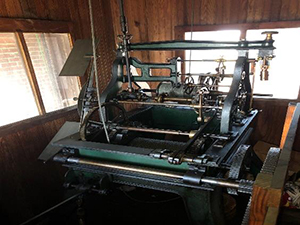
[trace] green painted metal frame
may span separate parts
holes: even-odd
[[[160,42],[138,43],[134,43],[129,45],[128,47],[130,51],[149,51],[153,50],[160,51],[164,50],[168,51],[179,50],[208,50],[227,49],[246,50],[253,49],[257,49],[274,50],[275,48],[273,45],[274,40],[252,41],[246,41],[244,40],[236,42],[225,42],[203,41],[185,41],[179,40],[181,41],[166,41]]]
[[[174,83],[178,83],[177,68],[177,61],[173,60],[169,63],[143,63],[138,60],[139,59],[134,58],[130,58],[130,64],[136,68],[142,69],[141,70],[141,76],[132,76],[132,80],[136,82],[141,82],[139,81],[148,82],[149,82],[170,81]],[[151,76],[150,72],[151,70],[152,69],[169,69],[170,71],[170,75],[168,76]]]

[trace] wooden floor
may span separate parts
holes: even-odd
[[[150,225],[154,224],[158,225],[177,224],[188,225],[189,223],[187,215],[182,201],[180,197],[174,194],[138,188],[126,192],[118,188],[107,196],[103,196],[91,194],[85,196],[82,209],[78,211],[78,207],[75,201],[68,204],[58,210],[40,223],[38,224],[48,225],[53,224],[74,225],[78,225],[78,212],[84,216],[86,224],[91,225],[120,223],[124,224],[141,224]],[[248,198],[244,196],[236,198],[237,207],[234,214],[231,214],[230,219],[226,220],[226,225],[240,225],[243,217]]]

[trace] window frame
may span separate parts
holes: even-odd
[[[240,30],[241,32],[240,39],[246,39],[247,30],[265,29],[269,29],[292,28],[296,28],[300,27],[300,23],[299,19],[294,21],[283,21],[269,22],[251,23],[229,24],[207,25],[193,25],[193,32],[210,31],[233,30]],[[191,32],[191,26],[189,25],[185,25],[181,26],[176,26],[175,29],[175,39],[182,40],[184,40],[186,31],[187,32]],[[182,51],[176,51],[176,55],[183,59],[185,59],[185,52],[184,50]],[[300,101],[300,86],[298,92],[298,97],[295,99],[281,99],[279,100],[294,101]],[[263,100],[276,100],[278,99],[270,98],[261,98],[257,97],[256,99]],[[181,71],[185,71],[185,66],[183,62],[181,69]],[[184,79],[183,76],[182,79]]]
[[[34,99],[38,109],[39,115],[35,117],[29,118],[9,124],[2,126],[3,127],[9,126],[13,124],[17,124],[22,123],[22,121],[34,120],[40,117],[43,118],[65,112],[76,108],[76,106],[71,106],[56,110],[52,112],[46,112],[42,97],[34,69],[28,49],[24,36],[24,33],[68,33],[71,49],[74,43],[74,27],[72,22],[68,21],[54,21],[46,20],[24,19],[4,18],[0,18],[0,33],[14,33],[16,37],[18,47],[21,53],[22,59],[23,59],[29,83],[33,92]],[[81,88],[83,80],[78,77],[79,88]]]

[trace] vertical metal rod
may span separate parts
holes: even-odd
[[[126,67],[126,71],[128,79],[128,91],[131,92],[132,92],[132,87],[131,74],[129,61],[128,48],[128,38],[127,33],[128,33],[126,17],[125,17],[123,0],[119,0],[120,12],[120,19],[122,34],[123,32],[122,39],[123,44],[124,50],[123,48],[124,54]]]
[[[191,20],[191,36],[190,40],[193,40],[193,33],[194,17],[194,0],[192,0],[191,11],[192,9]],[[189,73],[191,73],[191,64],[192,50],[190,50],[190,56],[189,60],[190,58],[189,65]]]
[[[92,9],[91,0],[88,1],[89,5],[90,22],[91,28],[92,43],[93,51],[93,61],[95,80],[96,82],[97,96],[99,108],[99,114],[101,121],[102,119],[103,126],[108,143],[110,143],[110,140],[108,134],[107,128],[105,122],[103,113],[102,108],[100,96],[99,84],[99,80],[97,66],[97,60],[96,51],[95,40],[94,27]]]
[[[253,105],[253,101],[254,89],[255,79],[255,75],[256,71],[254,71],[253,74],[252,80],[251,91],[250,105],[250,109],[251,109]],[[254,63],[254,68],[255,70],[255,61]]]
[[[198,122],[202,122],[202,96],[203,98],[202,90],[199,95],[199,112],[197,120]]]

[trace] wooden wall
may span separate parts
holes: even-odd
[[[175,27],[180,26],[190,26],[192,19],[192,9],[194,9],[194,25],[219,25],[242,23],[253,23],[279,21],[285,21],[300,20],[300,1],[296,0],[124,0],[125,8],[125,14],[128,21],[129,33],[133,35],[132,42],[143,42],[182,39],[182,37],[176,36]],[[286,112],[289,101],[273,100],[254,100],[254,107],[262,110],[255,124],[255,131],[252,137],[252,145],[261,140],[273,144],[279,145],[282,130]],[[133,55],[143,61],[165,62],[167,58],[175,56],[173,52],[156,52],[134,52]],[[111,0],[111,8],[115,33],[120,35],[119,13],[118,0]],[[297,143],[296,149],[300,150],[300,145]]]
[[[39,155],[65,121],[71,121],[78,120],[77,110],[73,110],[66,113],[55,114],[54,116],[30,120],[24,123],[19,123],[12,126],[0,127],[0,210],[1,224],[18,224],[43,211],[62,200],[63,192],[62,186],[64,169],[59,165],[51,164],[44,164],[36,159]],[[0,0],[0,17],[11,18],[40,19],[44,20],[67,21],[73,22],[74,27],[72,35],[76,39],[91,38],[88,4],[88,0]],[[92,0],[93,7],[96,38],[101,40],[98,50],[99,59],[98,62],[100,73],[106,79],[101,79],[101,85],[105,86],[110,76],[112,60],[115,54],[113,50],[115,47],[113,31],[110,12],[110,2],[106,0]],[[4,106],[5,110],[9,110],[9,106]],[[14,99],[12,104],[16,104]]]
[[[171,40],[175,38],[175,26],[191,25],[192,7],[194,11],[194,25],[234,24],[237,23],[263,22],[293,20],[300,20],[300,2],[297,0],[124,0],[125,7],[125,11],[128,21],[130,33],[133,34],[133,42],[146,41]],[[117,34],[120,33],[119,18],[118,0],[111,0],[111,6],[115,31]]]
[[[77,109],[73,110],[51,116],[44,116],[38,119],[30,119],[25,122],[7,126],[0,128],[0,215],[5,222],[2,224],[18,224],[56,204],[63,198],[63,191],[62,187],[65,170],[59,165],[52,163],[45,164],[37,159],[41,152],[51,140],[56,133],[65,121],[71,121],[78,120]]]

